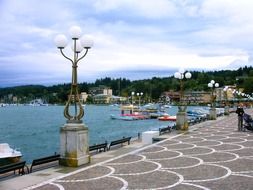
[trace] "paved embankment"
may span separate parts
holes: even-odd
[[[114,158],[110,158],[109,153],[105,154],[100,154],[103,159],[99,162],[93,165],[62,175],[54,177],[42,183],[32,186],[26,189],[51,190],[72,190],[87,189],[92,190],[99,189],[103,190],[126,189],[202,189],[215,189],[224,190],[229,189],[233,190],[238,189],[252,189],[253,185],[253,133],[249,132],[237,132],[237,114],[231,114],[226,117],[221,117],[214,121],[208,121],[192,126],[192,130],[185,134],[178,134],[176,133],[168,135],[168,139],[152,145],[138,148],[133,151],[119,155]],[[252,110],[246,110],[246,112],[252,114]],[[29,180],[29,175],[25,176]]]

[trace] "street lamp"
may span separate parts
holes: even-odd
[[[215,120],[217,116],[216,113],[215,102],[216,96],[214,94],[214,89],[219,87],[219,83],[217,83],[213,80],[212,80],[208,83],[208,87],[211,88],[211,106],[209,118],[212,120]]]
[[[133,98],[135,94],[135,92],[131,92],[131,102],[133,106]]]
[[[229,88],[227,87],[229,86],[225,86],[223,90],[224,94],[225,105],[224,108],[224,113],[225,115],[229,115],[229,111],[228,98],[228,92],[232,90]]]
[[[184,92],[183,85],[184,85],[183,82],[184,77],[186,79],[190,79],[192,75],[191,74],[190,72],[186,72],[185,74],[185,70],[182,68],[180,69],[179,70],[179,71],[174,74],[174,77],[180,80],[180,104],[183,105],[183,100]]]
[[[88,128],[83,124],[81,119],[84,115],[84,111],[81,103],[79,97],[77,79],[77,67],[78,62],[86,56],[89,50],[93,45],[93,40],[88,36],[81,36],[81,28],[77,26],[72,26],[69,31],[72,41],[72,46],[73,54],[70,58],[62,51],[68,44],[66,36],[61,34],[55,37],[55,44],[60,51],[64,58],[68,59],[72,64],[72,75],[71,88],[67,103],[64,109],[64,115],[67,119],[67,123],[62,127],[60,129],[60,164],[65,166],[76,167],[90,162],[89,150],[88,135]],[[71,105],[74,105],[74,114],[71,114],[69,110]]]
[[[64,116],[68,119],[67,122],[70,123],[80,123],[82,122],[81,118],[83,117],[84,113],[84,111],[81,103],[79,97],[77,79],[77,67],[78,62],[86,56],[89,50],[93,45],[93,41],[88,35],[81,37],[81,28],[77,26],[74,26],[70,28],[69,32],[72,39],[72,48],[73,52],[72,59],[66,55],[63,51],[63,50],[67,45],[67,39],[64,35],[60,34],[55,37],[55,44],[60,51],[63,56],[64,57],[72,63],[72,75],[71,90],[64,111]],[[74,107],[74,115],[71,115],[69,111],[69,107],[73,101]],[[76,107],[79,107],[79,114],[78,112],[78,108]],[[83,49],[85,51],[82,53]]]
[[[137,93],[137,94],[139,101],[139,109],[140,107],[140,101],[141,97],[143,94],[143,92],[139,92],[141,93]]]
[[[174,74],[174,77],[180,80],[180,104],[178,108],[179,111],[178,111],[176,119],[176,128],[179,129],[184,130],[188,130],[188,121],[186,112],[185,112],[187,107],[183,101],[184,93],[183,85],[184,87],[183,79],[190,79],[192,75],[191,74],[190,72],[185,72],[185,71],[182,67],[179,71]]]

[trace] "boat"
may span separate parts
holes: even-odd
[[[7,105],[3,103],[0,103],[0,107],[6,107]]]
[[[166,104],[162,106],[164,106],[164,108],[172,108],[172,106],[167,104]]]
[[[22,156],[21,152],[11,148],[8,143],[1,143],[0,146],[0,166],[6,165],[7,164],[19,162]]]
[[[111,119],[115,119],[126,120],[139,120],[148,119],[150,118],[149,115],[145,114],[140,110],[139,109],[137,106],[131,105],[122,105],[120,108],[120,114],[118,115],[111,114]]]
[[[165,115],[165,116],[158,117],[158,120],[161,121],[176,121],[176,116]]]
[[[123,115],[117,115],[111,114],[110,117],[111,115],[111,119],[123,120],[127,121],[138,120],[136,118],[129,116],[124,115],[126,116]]]

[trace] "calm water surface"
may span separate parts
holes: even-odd
[[[61,126],[63,126],[66,121],[63,115],[64,106],[41,106],[37,107],[27,106],[9,106],[7,107],[0,108],[0,143],[8,143],[13,148],[15,148],[21,151],[23,155],[23,160],[25,160],[29,163],[34,159],[50,155],[59,152],[59,131]],[[84,122],[89,129],[89,142],[91,145],[97,143],[102,143],[107,140],[108,142],[127,136],[137,137],[137,133],[150,130],[155,130],[160,127],[169,125],[172,122],[159,121],[155,119],[149,120],[125,121],[119,120],[113,120],[110,118],[110,114],[118,114],[119,110],[115,107],[109,106],[101,106],[87,105],[85,108]],[[172,107],[167,110],[168,114],[175,115],[177,111],[177,107]]]

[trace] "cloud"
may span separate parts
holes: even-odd
[[[120,0],[122,1],[114,0],[96,0],[94,4],[95,9],[99,12],[103,12],[114,11],[123,10],[129,15],[133,14],[136,15],[143,17],[150,18],[160,18],[169,16],[174,15],[176,8],[175,8],[173,3],[169,1],[165,0],[159,0],[153,1],[141,0],[135,1],[137,0]]]
[[[144,70],[151,76],[152,70],[158,75],[157,70],[174,70],[182,67],[194,69],[215,69],[234,68],[252,63],[253,25],[253,18],[251,14],[253,7],[253,2],[248,0],[205,0],[158,0],[154,1],[144,0],[95,0],[91,1],[83,0],[63,1],[57,0],[53,1],[25,0],[19,1],[15,0],[11,1],[3,0],[0,4],[0,27],[1,31],[0,38],[0,68],[5,72],[5,76],[0,76],[0,86],[9,81],[21,83],[31,82],[44,84],[54,80],[57,84],[63,81],[70,81],[71,75],[71,66],[68,60],[64,59],[55,47],[53,43],[54,36],[59,33],[67,35],[69,27],[73,25],[81,25],[83,32],[94,35],[95,45],[84,59],[79,63],[78,74],[80,81],[94,80],[108,74],[125,73],[129,72],[129,77],[136,74],[145,77]],[[67,49],[67,54],[71,56],[71,50]]]

